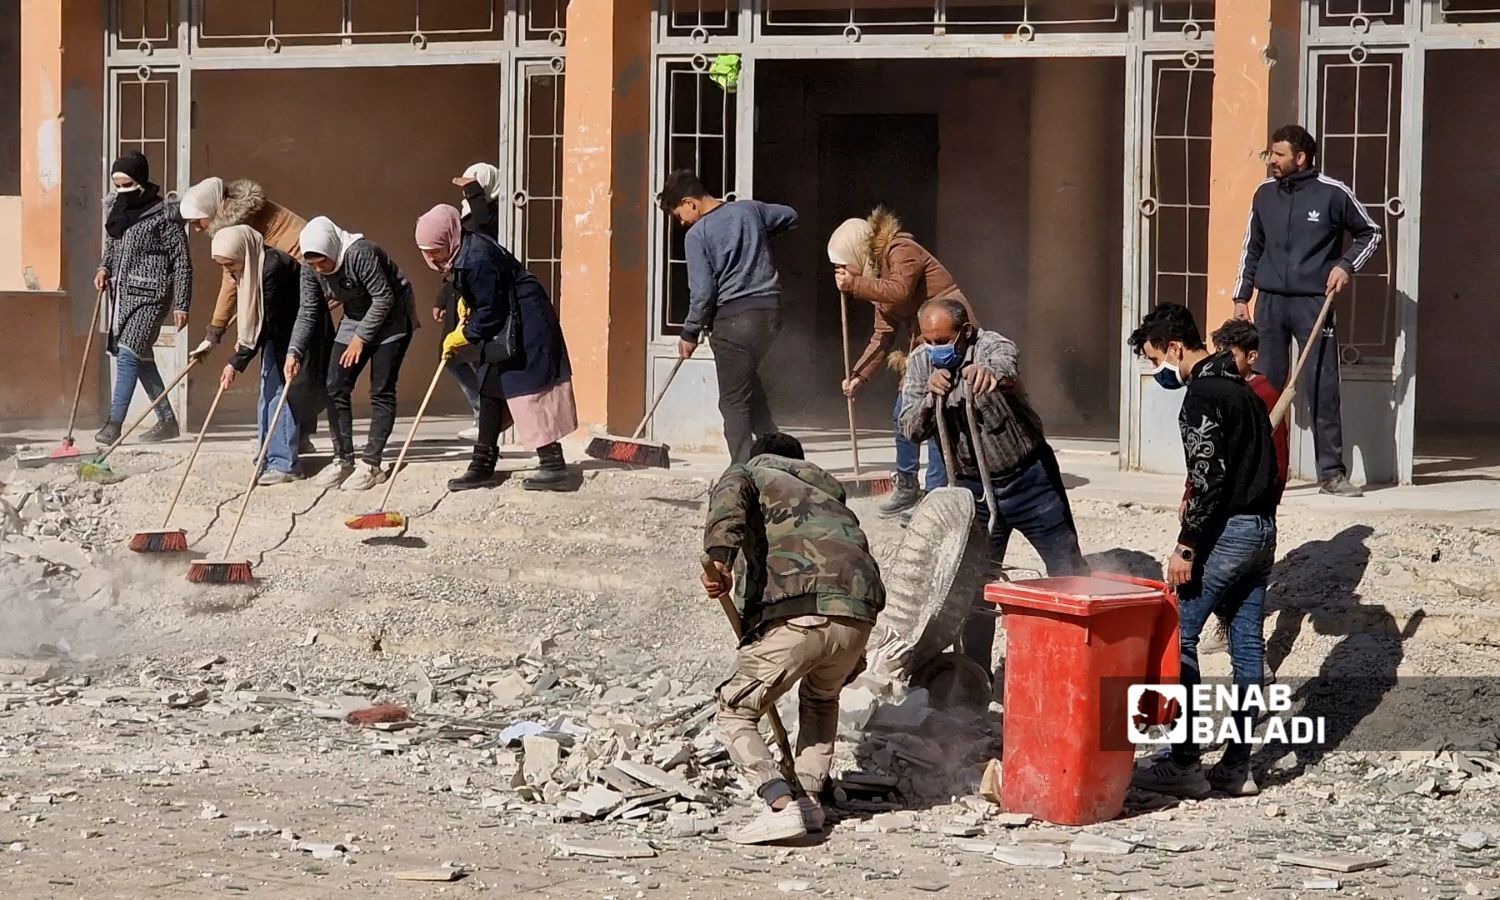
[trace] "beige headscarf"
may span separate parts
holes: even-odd
[[[300,234],[298,243],[304,256],[309,253],[320,255],[335,261],[335,271],[342,267],[347,250],[354,242],[364,237],[361,233],[352,233],[345,231],[325,216],[319,216],[307,222]]]
[[[832,264],[851,267],[863,272],[869,269],[870,255],[870,242],[874,231],[866,219],[851,218],[846,220],[837,227],[830,238],[827,249],[828,257]]]
[[[497,199],[501,188],[499,171],[497,167],[488,163],[475,163],[465,170],[462,177],[475,179],[490,198]]]
[[[184,192],[180,202],[180,213],[185,220],[210,219],[216,216],[225,198],[225,186],[221,178],[210,177],[192,186]]]
[[[262,236],[248,225],[241,224],[222,229],[212,237],[211,252],[213,256],[243,262],[243,270],[236,278],[237,300],[237,347],[253,349],[257,346],[264,317],[263,277],[265,252]]]

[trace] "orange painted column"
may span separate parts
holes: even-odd
[[[28,286],[34,289],[57,290],[62,286],[63,138],[62,94],[63,82],[63,5],[55,0],[21,0],[21,125],[22,265],[28,274]]]
[[[1298,0],[1237,0],[1216,4],[1213,59],[1214,69],[1208,271],[1209,285],[1205,331],[1210,331],[1232,315],[1234,282],[1239,265],[1246,224],[1254,191],[1267,175],[1263,155],[1270,133],[1278,126],[1298,120],[1298,74],[1301,60],[1299,6]]]
[[[648,296],[651,63],[651,0],[590,0],[569,7],[563,162],[561,319],[570,352],[580,423],[630,433],[644,410],[648,309]]]

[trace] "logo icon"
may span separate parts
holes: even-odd
[[[1320,221],[1320,211],[1315,209],[1309,211],[1307,217],[1308,222],[1316,223]]]
[[[1170,744],[1184,742],[1188,737],[1186,713],[1188,698],[1187,688],[1182,685],[1154,684],[1135,684],[1127,686],[1126,739],[1133,744]]]

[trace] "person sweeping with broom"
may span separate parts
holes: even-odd
[[[153,349],[170,307],[173,324],[180,331],[187,326],[192,290],[192,268],[184,229],[175,212],[161,196],[160,186],[150,181],[149,162],[140,152],[131,152],[117,159],[110,170],[114,193],[106,218],[104,250],[94,283],[96,290],[108,293],[109,351],[116,359],[116,374],[107,421],[94,437],[101,447],[118,441],[137,383],[153,398],[165,393],[165,385],[154,359]],[[157,424],[141,436],[143,441],[164,441],[177,437],[181,429],[166,398],[156,404]]]
[[[844,394],[851,398],[878,375],[883,360],[899,374],[904,373],[908,351],[922,342],[917,320],[918,309],[928,300],[951,299],[964,305],[974,323],[973,310],[949,270],[907,232],[896,215],[884,207],[877,207],[866,219],[848,218],[831,235],[826,252],[834,268],[834,282],[842,295],[874,305],[874,329],[867,345],[841,383]],[[893,517],[910,511],[924,495],[917,478],[921,460],[921,447],[906,438],[899,427],[900,400],[899,391],[892,417],[896,448],[895,485],[890,497],[878,507],[881,517]],[[924,486],[929,491],[947,483],[941,452],[935,439],[927,441],[928,457]],[[904,332],[906,347],[895,349]]]
[[[717,599],[731,593],[739,570],[739,606],[743,636],[731,675],[717,687],[717,728],[730,756],[756,790],[764,806],[750,824],[727,835],[733,843],[758,844],[795,839],[823,829],[824,812],[815,798],[828,781],[838,727],[839,696],[845,684],[861,670],[868,636],[886,600],[879,568],[856,515],[845,505],[843,487],[830,473],[805,460],[802,445],[790,435],[771,433],[753,441],[749,462],[729,466],[710,493],[703,542],[702,583],[709,598]],[[800,680],[794,786],[776,763],[758,729],[758,721]]]
[[[577,428],[569,358],[556,313],[540,282],[511,254],[487,235],[463,228],[459,211],[450,205],[437,205],[418,220],[415,239],[429,267],[450,276],[460,304],[461,325],[444,339],[443,355],[474,367],[480,390],[478,433],[468,470],[448,483],[449,490],[462,491],[493,484],[500,432],[514,424],[520,443],[538,454],[540,469],[523,480],[522,488],[535,491],[564,491],[578,487],[567,468],[560,440]]]

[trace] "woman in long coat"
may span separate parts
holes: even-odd
[[[491,484],[498,458],[498,438],[505,427],[513,422],[520,444],[538,453],[540,470],[522,481],[525,489],[543,491],[573,490],[578,486],[568,471],[560,441],[577,428],[569,358],[557,314],[539,281],[506,249],[483,234],[463,230],[458,209],[439,204],[417,221],[416,241],[430,268],[452,275],[455,289],[465,308],[461,326],[444,339],[444,357],[462,359],[474,365],[480,386],[479,432],[468,471],[448,484],[453,491]],[[515,354],[507,354],[505,334],[519,325]]]
[[[500,176],[498,168],[489,163],[475,163],[452,182],[463,191],[461,222],[463,230],[482,234],[498,242],[499,211],[498,198]],[[455,359],[449,359],[445,369],[459,386],[475,417],[474,424],[458,433],[458,439],[473,442],[477,437],[481,398],[481,390],[474,367]],[[454,289],[452,276],[449,272],[444,279],[432,312],[434,321],[442,328],[445,337],[458,328],[457,293]]]
[[[162,198],[159,186],[151,182],[147,157],[134,151],[119,158],[110,169],[114,195],[106,217],[104,250],[95,279],[95,289],[108,294],[109,351],[116,359],[115,381],[107,421],[95,437],[101,445],[117,441],[137,383],[152,397],[163,395],[166,387],[154,359],[153,348],[170,309],[176,329],[186,327],[192,288],[192,269],[184,230],[173,208]],[[146,441],[166,441],[179,435],[179,425],[165,396],[155,407],[158,422],[141,437]]]

